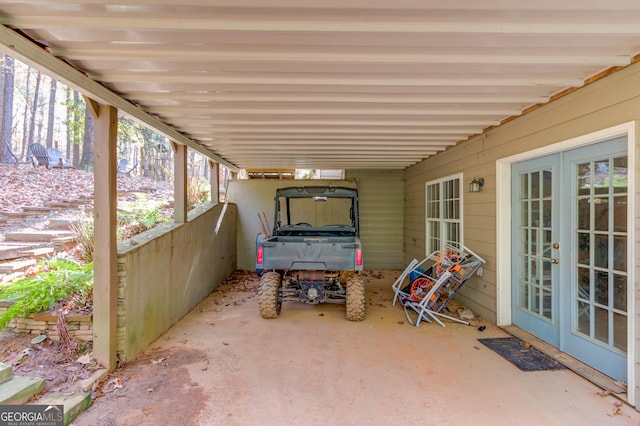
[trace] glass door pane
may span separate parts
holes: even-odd
[[[551,192],[552,184],[552,169],[546,169],[522,173],[518,177],[520,190],[519,194],[520,222],[518,226],[518,231],[520,238],[518,257],[519,268],[519,287],[521,291],[519,307],[533,315],[549,320],[553,320],[552,301],[551,256],[552,239],[551,234],[553,201]]]
[[[616,380],[627,381],[627,349],[629,316],[628,309],[628,234],[627,230],[629,195],[627,141],[625,136],[563,153],[562,169],[566,190],[560,198],[568,204],[560,208],[569,213],[567,224],[563,229],[562,240],[567,241],[572,254],[566,268],[562,268],[562,280],[568,284],[561,287],[560,299],[563,307],[560,311],[561,350],[590,365]]]
[[[512,209],[513,213],[512,234],[512,323],[520,328],[555,346],[559,346],[558,299],[558,258],[560,254],[558,235],[560,216],[558,196],[560,188],[559,182],[556,178],[560,163],[560,155],[553,155],[517,163],[512,166]]]
[[[575,316],[573,329],[584,338],[615,351],[626,352],[627,330],[627,196],[628,181],[627,157],[622,156],[583,162],[576,165],[575,238],[578,255],[576,265],[576,275],[574,307]]]

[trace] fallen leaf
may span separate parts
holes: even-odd
[[[622,415],[622,403],[619,401],[615,401],[613,404],[613,411],[611,415],[609,416],[613,416]]]
[[[163,357],[155,360],[151,360],[151,363],[157,365],[157,364],[161,364],[164,360],[168,358],[169,357]]]
[[[92,361],[93,354],[92,353],[88,353],[79,357],[76,361],[77,363],[84,364],[90,364]]]

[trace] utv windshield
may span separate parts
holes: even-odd
[[[276,198],[276,226],[279,230],[278,235],[302,235],[319,232],[334,235],[357,235],[357,198],[348,197],[343,194],[337,197],[332,197],[331,194],[317,193],[319,194],[311,194],[307,197],[297,196],[280,196]]]

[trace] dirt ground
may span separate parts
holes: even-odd
[[[54,202],[83,199],[87,202],[77,208],[31,215],[25,219],[12,221],[0,225],[0,241],[4,240],[4,233],[25,230],[46,229],[50,219],[57,217],[74,217],[90,215],[93,207],[93,173],[71,168],[63,169],[49,169],[42,167],[34,168],[30,165],[14,166],[0,163],[0,217],[5,212],[20,212],[23,207],[45,207]],[[118,203],[135,201],[141,193],[153,200],[168,204],[160,210],[169,218],[172,214],[173,188],[171,183],[165,182],[156,182],[150,179],[142,177],[117,176]]]
[[[75,208],[31,215],[27,218],[0,224],[0,241],[4,241],[4,234],[8,232],[47,229],[51,219],[62,217],[67,218],[83,216],[92,209],[93,183],[93,173],[75,169],[48,169],[44,167],[35,168],[30,165],[15,165],[0,164],[0,217],[5,212],[18,212],[24,207],[43,207],[50,203],[83,198],[88,203]],[[67,354],[63,351],[59,344],[49,339],[37,344],[31,343],[35,335],[0,330],[0,361],[12,365],[16,375],[39,377],[45,378],[45,392],[65,392],[75,387],[78,381],[87,378],[99,367],[91,357],[92,343],[79,342],[79,352]],[[144,194],[152,200],[171,204],[173,197],[172,184],[164,182],[155,182],[147,178],[122,176],[117,177],[118,202],[134,201],[138,194]],[[73,313],[91,314],[93,306],[76,304],[69,309],[71,298],[58,302],[52,312],[64,309]],[[33,267],[23,272],[0,274],[0,284],[9,284],[16,279],[33,272]],[[57,254],[80,261],[80,256],[75,248]],[[172,208],[168,207],[161,211],[170,216]]]
[[[75,425],[360,425],[501,425],[524,424],[549,425],[640,425],[640,413],[568,370],[523,372],[477,342],[480,337],[506,337],[505,332],[478,317],[470,326],[449,322],[443,327],[430,323],[416,329],[408,324],[401,307],[392,305],[391,284],[400,271],[367,272],[367,317],[362,323],[344,320],[344,306],[323,304],[313,306],[296,303],[284,304],[280,318],[266,321],[259,317],[256,302],[257,279],[251,274],[240,274],[222,285],[134,360],[112,374],[94,393],[94,405],[74,421]]]
[[[45,378],[45,392],[65,392],[74,387],[79,380],[87,378],[99,367],[95,361],[91,359],[90,353],[91,347],[90,343],[79,342],[80,348],[78,354],[66,354],[57,342],[48,339],[40,343],[35,344],[31,341],[37,336],[29,334],[0,331],[0,361],[13,366],[15,375]]]

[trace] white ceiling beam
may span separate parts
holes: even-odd
[[[445,141],[455,141],[461,138],[466,138],[467,134],[453,135],[429,135],[429,134],[410,136],[388,134],[390,135],[339,135],[341,134],[330,135],[322,134],[316,135],[311,133],[291,136],[276,137],[255,135],[216,134],[215,134],[211,141],[221,143],[228,142],[232,142],[236,143],[240,142],[273,143],[281,142],[284,143],[290,142],[294,143],[304,141],[311,143],[317,141],[351,141],[355,142],[362,141],[419,141],[423,143],[434,141],[438,142]]]
[[[173,92],[168,93],[146,92],[127,92],[122,95],[129,99],[144,99],[145,103],[153,100],[170,102],[181,101],[205,102],[214,105],[219,102],[322,102],[345,103],[389,103],[428,104],[432,103],[439,104],[527,104],[544,103],[549,100],[549,96],[539,96],[512,94],[508,95],[486,94],[482,93],[461,95],[461,94],[373,94],[345,94],[341,93],[329,94],[316,92],[312,93],[218,93],[206,91],[202,93]]]
[[[310,133],[285,135],[269,134],[268,135],[256,134],[224,133],[195,133],[189,134],[201,142],[236,141],[242,141],[251,140],[262,141],[266,143],[274,141],[304,140],[309,141],[322,139],[327,140],[368,140],[372,141],[379,140],[390,140],[388,139],[408,141],[417,140],[425,142],[432,141],[453,140],[457,140],[468,137],[469,133],[451,134],[442,134],[418,133],[409,135],[403,134],[388,133],[379,135],[380,134],[331,134],[308,132]]]
[[[373,128],[369,131],[366,129],[342,128],[313,128],[313,127],[289,129],[286,128],[260,127],[245,128],[241,127],[214,127],[206,128],[193,125],[190,129],[190,135],[194,136],[205,136],[214,134],[218,138],[228,137],[230,136],[237,137],[250,136],[264,138],[289,138],[296,137],[300,138],[309,137],[309,135],[320,134],[324,136],[356,135],[361,136],[392,135],[406,136],[410,135],[421,136],[443,136],[458,137],[470,134],[483,132],[481,128],[467,128],[463,129],[449,128],[414,128],[410,129],[402,128],[393,129],[377,128]]]
[[[280,145],[276,144],[270,145],[251,145],[237,146],[229,145],[219,146],[226,152],[231,152],[244,153],[243,157],[250,156],[256,153],[275,156],[282,154],[295,156],[300,155],[308,156],[312,153],[316,152],[320,155],[325,155],[330,156],[335,153],[350,149],[359,151],[363,158],[386,154],[388,158],[397,158],[395,151],[393,156],[389,156],[389,149],[395,148],[394,144],[372,146],[369,152],[369,146],[345,143],[337,145],[331,144],[305,144],[297,146],[293,149],[287,145]],[[413,145],[405,146],[400,143],[398,154],[408,155],[405,151],[413,152],[430,151],[438,151],[454,145],[456,143],[443,143],[435,145]],[[299,147],[300,151],[296,151]]]
[[[337,139],[333,140],[308,140],[289,141],[285,140],[277,141],[247,140],[228,140],[207,142],[207,144],[221,147],[221,149],[225,147],[238,147],[242,146],[257,147],[286,146],[290,147],[321,146],[335,146],[340,147],[346,144],[362,146],[370,146],[375,148],[377,146],[391,148],[397,145],[412,146],[431,146],[450,145],[455,144],[458,140],[451,139],[433,140],[417,140],[413,141],[389,139],[385,140],[381,140],[375,139],[358,141]]]
[[[397,152],[402,156],[413,158],[417,157],[422,158],[429,155],[433,155],[438,152],[446,148],[445,146],[437,149],[422,149],[422,150],[398,148]],[[342,157],[353,155],[357,155],[363,158],[370,158],[379,154],[384,156],[384,152],[380,153],[373,151],[363,155],[362,150],[350,148],[352,149],[345,149],[335,150],[334,155]],[[296,156],[298,157],[303,155],[316,157],[326,154],[326,150],[319,149],[308,149],[297,151]],[[255,153],[255,149],[251,150],[234,150],[224,151],[224,154],[243,156],[245,154],[250,154]],[[284,149],[270,149],[269,151],[270,155],[278,156],[289,151]],[[389,157],[388,152],[387,152],[385,157]],[[393,157],[398,158],[398,153]]]
[[[326,160],[322,160],[311,162],[303,160],[298,160],[274,161],[274,159],[268,159],[268,163],[259,159],[251,160],[250,165],[245,163],[242,168],[285,168],[308,169],[386,169],[405,169],[410,166],[417,163],[423,159],[417,159],[413,161],[406,161],[395,163],[389,163],[382,160],[374,160],[366,162],[361,162],[351,160],[342,162],[334,162]]]
[[[630,55],[553,55],[525,54],[466,54],[462,52],[446,54],[422,53],[417,52],[409,53],[402,53],[400,48],[378,48],[376,53],[363,52],[364,48],[360,46],[354,46],[347,49],[307,47],[299,51],[270,51],[263,49],[247,50],[238,45],[229,50],[213,49],[209,46],[204,46],[196,50],[185,47],[178,49],[167,48],[162,45],[136,46],[123,47],[119,45],[103,46],[98,47],[94,46],[84,48],[54,48],[50,50],[53,55],[78,60],[97,62],[116,59],[120,61],[133,60],[139,61],[150,60],[159,60],[163,62],[180,62],[187,61],[210,62],[231,62],[235,61],[256,62],[291,62],[357,64],[386,64],[390,63],[407,64],[501,64],[538,65],[589,65],[600,66],[625,65],[629,63]]]
[[[165,117],[169,117],[209,114],[207,116],[213,119],[217,115],[234,115],[259,114],[296,116],[303,115],[380,115],[393,116],[422,115],[439,116],[443,115],[472,116],[505,116],[519,115],[522,109],[492,108],[480,106],[471,107],[439,108],[419,108],[415,106],[411,108],[373,107],[348,108],[339,106],[322,108],[308,106],[304,108],[296,107],[285,108],[269,107],[257,108],[245,107],[236,108],[228,107],[224,108],[187,106],[181,107],[163,107],[146,108],[146,110]]]
[[[112,86],[120,93],[127,93],[131,91],[144,91],[150,93],[174,93],[178,92],[197,93],[224,93],[243,92],[260,93],[277,91],[284,94],[314,93],[319,92],[329,95],[346,93],[384,95],[389,93],[418,95],[427,94],[464,94],[481,95],[504,94],[508,96],[514,94],[530,96],[549,96],[546,87],[533,85],[524,87],[520,86],[493,86],[487,87],[477,86],[473,87],[463,86],[379,86],[355,85],[348,87],[341,85],[325,85],[318,87],[306,86],[299,84],[245,84],[205,84],[193,85],[184,79],[172,82],[159,84],[153,82],[135,81],[120,82]],[[241,75],[246,76],[248,72],[237,72],[230,75]],[[500,72],[491,77],[510,75]],[[358,76],[364,73],[350,74]],[[424,77],[424,74],[418,74],[419,77]],[[518,76],[524,72],[517,72]],[[534,77],[527,76],[527,80]],[[451,70],[446,75],[450,76]],[[414,72],[411,76],[417,76]]]
[[[320,152],[315,154],[309,155],[301,153],[295,153],[283,151],[274,152],[271,154],[259,151],[238,156],[241,162],[244,161],[273,158],[274,159],[286,159],[291,160],[308,158],[309,161],[315,161],[323,159],[336,159],[336,154],[324,152]],[[374,159],[385,160],[390,160],[389,154],[384,152],[367,154],[366,155],[361,151],[351,154],[339,155],[338,159],[342,161],[351,160],[359,160],[370,161]],[[415,154],[403,154],[401,155],[394,155],[392,160],[396,162],[407,161],[418,161],[422,158],[416,158]]]
[[[526,87],[552,86],[565,87],[582,86],[584,79],[575,78],[536,76],[484,77],[471,76],[454,78],[448,77],[430,77],[422,78],[403,75],[375,76],[328,74],[303,74],[299,73],[272,75],[246,73],[233,75],[163,72],[114,72],[105,77],[97,75],[92,76],[93,80],[111,83],[125,82],[130,83],[134,82],[151,83],[174,83],[179,82],[196,86],[207,84],[235,84],[246,85],[265,84],[319,86],[325,85],[348,86],[423,86],[456,86],[470,87],[474,86],[507,87],[521,86]]]
[[[405,161],[409,160],[418,161],[426,157],[437,154],[439,152],[443,151],[446,147],[440,149],[426,150],[416,151],[418,150],[401,150],[394,156],[394,160],[399,161]],[[289,156],[285,150],[274,150],[269,153],[272,158],[280,157],[284,154],[283,158],[301,158],[308,157],[313,159],[332,158],[326,155],[326,151],[319,150],[311,151],[306,151],[300,152],[295,155]],[[353,149],[347,149],[335,153],[334,157],[339,156],[339,158],[344,160],[349,159],[360,158],[364,160],[379,158],[389,158],[389,154],[379,153],[373,153],[363,156],[361,150]],[[255,158],[251,152],[242,151],[240,152],[229,152],[228,155],[232,155],[240,157],[244,159]]]
[[[423,10],[435,10],[440,9],[469,11],[469,2],[462,0],[431,0],[427,2],[423,0],[369,0],[365,2],[353,2],[345,4],[344,0],[324,0],[320,2],[313,0],[243,0],[241,7],[251,10],[258,7],[314,9],[322,10],[331,9],[337,9],[344,13],[345,9],[354,10],[396,10],[400,9]],[[535,11],[540,10],[559,11],[575,13],[576,11],[572,5],[554,0],[538,0],[534,2],[513,2],[513,0],[493,0],[489,2],[474,2],[473,10],[494,11],[508,10],[513,11]],[[136,0],[130,5],[121,2],[112,6],[113,10],[130,11],[146,11],[148,7],[159,6],[176,6],[175,0]],[[215,7],[239,7],[237,0],[188,0],[187,5],[192,6]],[[606,3],[607,10],[640,10],[640,4],[634,1],[624,1]],[[580,10],[589,11],[601,11],[603,7],[602,0],[581,0],[580,5]],[[64,4],[79,5],[99,5],[104,4],[104,0],[65,0]],[[51,6],[51,0],[24,0],[23,3]]]
[[[171,140],[184,145],[225,166],[237,172],[237,167],[219,156],[188,138],[163,122],[151,116],[103,86],[88,78],[83,74],[48,53],[44,50],[5,26],[0,25],[0,50],[37,69],[41,70],[55,79],[93,99],[104,104],[112,106],[165,136]]]
[[[450,126],[453,127],[476,126],[485,127],[499,125],[501,121],[495,120],[481,120],[477,118],[465,119],[423,118],[422,117],[418,120],[340,120],[336,119],[330,120],[325,119],[319,120],[311,120],[307,118],[299,120],[278,120],[266,119],[242,120],[220,119],[195,119],[176,118],[175,122],[192,123],[209,123],[215,126],[236,125],[241,126],[264,125],[291,126],[344,126],[365,127],[373,129],[380,126],[403,127],[411,126],[430,127]]]
[[[236,31],[240,32],[259,31],[287,32],[374,33],[457,34],[489,34],[512,35],[524,34],[549,35],[621,35],[640,36],[640,26],[635,22],[601,22],[595,25],[591,22],[541,22],[537,20],[514,22],[497,20],[493,22],[467,21],[451,22],[433,22],[383,19],[353,20],[321,20],[319,16],[307,15],[288,20],[264,19],[213,19],[208,17],[198,18],[182,15],[179,20],[174,16],[161,17],[143,16],[117,16],[99,15],[91,16],[87,15],[54,15],[2,17],[0,23],[20,28],[43,29],[61,27],[120,30],[143,30],[147,29],[171,31]]]

